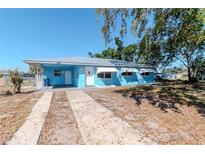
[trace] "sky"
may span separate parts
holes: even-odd
[[[22,70],[28,70],[28,66],[21,61],[25,59],[44,58],[74,57],[78,56],[83,57],[87,57],[89,52],[100,52],[106,48],[102,33],[101,34],[101,29],[103,22],[101,19],[98,23],[96,14],[95,9],[0,9],[0,69],[11,69],[18,68]],[[135,36],[128,37],[124,37],[125,45],[136,41]],[[112,47],[114,43],[107,45]]]
[[[111,42],[106,48],[103,36],[101,30],[103,24],[103,20],[101,19],[97,22],[97,17],[95,9],[0,9],[0,69],[13,69],[17,68],[24,71],[28,71],[28,65],[22,62],[24,59],[47,58],[74,57],[87,57],[89,52],[97,53],[103,50],[108,47],[113,47],[115,42]],[[128,32],[127,36],[125,36],[123,40],[125,45],[136,42],[137,40],[132,33]],[[117,30],[113,32],[113,37],[118,35]]]

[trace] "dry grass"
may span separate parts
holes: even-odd
[[[1,94],[4,90],[5,92],[5,85],[4,80],[1,76],[0,78],[0,92]]]
[[[4,79],[1,77],[0,80],[0,94],[11,93],[12,93],[12,87],[10,83],[8,82],[5,83]],[[33,83],[36,81],[23,81],[21,91],[24,92],[34,91],[36,88],[35,84]]]
[[[38,93],[26,92],[26,93],[11,95],[0,95],[0,144],[4,144],[11,139],[13,135],[25,121],[27,116],[28,116],[32,109],[32,108],[38,100],[42,95],[42,93]]]
[[[0,87],[2,87],[6,84],[4,84],[4,80],[1,76],[0,79]]]
[[[80,133],[78,126],[73,113],[70,105],[67,98],[65,91],[56,91],[58,92],[54,92],[52,99],[51,105],[45,122],[39,139],[38,144],[84,144],[83,140]]]
[[[129,87],[122,87],[110,88],[95,90],[88,90],[87,93],[95,99],[99,103],[111,110],[116,116],[120,117],[126,121],[134,128],[142,132],[146,136],[150,138],[154,141],[160,144],[205,144],[205,119],[204,115],[205,91],[205,86],[204,82],[199,84],[190,85],[186,84],[168,84],[156,85]]]

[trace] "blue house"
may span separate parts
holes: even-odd
[[[140,84],[149,84],[154,83],[154,76],[155,72],[153,67],[149,66],[141,65],[131,62],[119,60],[109,59],[96,58],[78,57],[71,57],[67,58],[45,59],[23,60],[28,64],[37,68],[37,72],[36,79],[38,87],[47,86],[57,86],[64,85],[81,88],[86,87],[92,87],[113,86],[120,86]]]

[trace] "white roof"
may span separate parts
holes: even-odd
[[[151,67],[149,66],[137,64],[133,62],[120,60],[112,59],[95,58],[85,57],[69,57],[67,58],[63,58],[45,59],[34,59],[24,60],[25,63],[30,64],[60,64],[77,65],[95,66],[108,66],[112,67],[116,66],[127,67]]]

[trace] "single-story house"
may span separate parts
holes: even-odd
[[[30,65],[41,69],[40,73],[37,72],[36,79],[37,77],[37,83],[38,87],[47,86],[52,86],[65,85],[82,88],[85,87],[90,87],[113,86],[121,86],[139,84],[149,84],[154,83],[154,76],[155,74],[154,67],[150,66],[140,65],[133,62],[111,59],[94,58],[80,57],[70,57],[68,58],[44,59],[40,59],[24,60],[24,62]]]
[[[0,70],[0,77],[3,76],[1,77],[5,77],[9,75],[9,71],[7,70]]]

